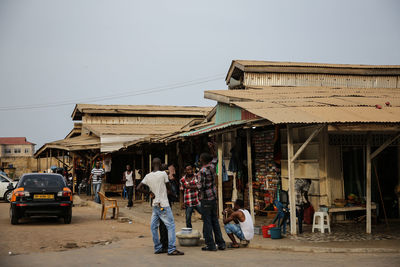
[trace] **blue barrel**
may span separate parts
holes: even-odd
[[[281,237],[281,228],[279,227],[274,227],[276,228],[271,228],[270,231],[271,239],[281,239],[282,235]]]

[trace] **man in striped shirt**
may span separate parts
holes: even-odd
[[[91,174],[89,179],[92,183],[93,190],[92,192],[94,193],[95,197],[94,201],[98,203],[101,203],[100,200],[98,193],[99,192],[101,188],[102,178],[104,178],[105,173],[104,169],[100,167],[100,163],[101,162],[97,161],[95,167],[92,169]]]

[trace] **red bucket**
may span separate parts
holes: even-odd
[[[271,224],[267,226],[262,226],[262,231],[264,239],[265,238],[271,238],[270,229],[276,227],[276,225],[275,224]]]

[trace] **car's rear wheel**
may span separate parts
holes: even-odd
[[[70,224],[72,219],[72,216],[70,215],[65,215],[64,218],[64,223],[66,224]]]
[[[18,224],[19,219],[18,215],[11,206],[10,209],[10,220],[11,224],[16,225]]]
[[[72,219],[72,209],[67,210],[69,211],[64,215],[64,223],[66,224],[70,224]]]
[[[12,201],[11,200],[12,194],[12,190],[9,190],[5,192],[4,196],[4,200],[8,202]]]

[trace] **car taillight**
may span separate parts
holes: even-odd
[[[70,189],[66,187],[65,188],[64,186],[63,191],[59,191],[57,194],[58,197],[70,197],[71,202],[72,200],[72,193]]]
[[[24,197],[22,196],[29,197],[30,195],[30,193],[26,191],[19,191],[14,193],[16,197]]]
[[[16,201],[16,197],[29,197],[30,195],[30,193],[26,191],[25,192],[23,187],[21,187],[16,189],[15,189],[12,194],[11,201],[11,202]]]

